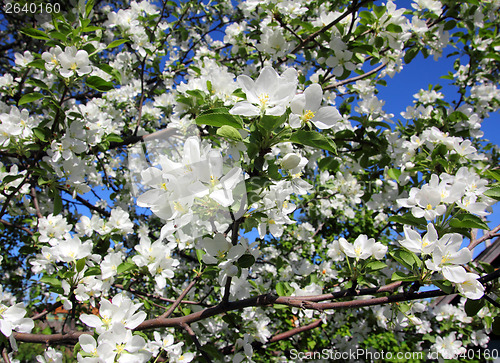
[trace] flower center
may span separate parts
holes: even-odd
[[[302,120],[304,122],[306,122],[312,119],[313,117],[314,119],[315,113],[310,110],[306,110],[308,111],[304,114],[303,113]]]
[[[259,95],[259,101],[261,105],[262,108],[266,107],[266,106],[268,102],[270,97],[268,97],[270,96],[266,93]]]

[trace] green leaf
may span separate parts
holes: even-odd
[[[117,273],[119,274],[132,270],[136,268],[136,265],[133,263],[128,262],[124,262],[120,264],[117,269]]]
[[[63,208],[61,195],[60,194],[57,190],[54,194],[53,199],[54,205],[53,214],[56,215],[57,215],[61,213]]]
[[[401,250],[397,250],[390,253],[394,259],[400,263],[404,266],[409,269],[412,269],[416,262],[411,252],[405,250],[399,249]]]
[[[114,87],[113,83],[106,81],[103,79],[97,76],[88,76],[86,80],[86,84],[91,88],[101,92],[105,92],[113,89]]]
[[[264,115],[261,119],[259,123],[259,126],[261,126],[266,130],[270,132],[272,131],[279,126],[280,126],[286,121],[286,117],[283,117],[286,115],[280,116],[274,116]]]
[[[91,267],[89,267],[85,272],[84,276],[91,276],[100,275],[101,273],[101,269],[99,267],[95,266]]]
[[[6,185],[7,184],[11,182],[20,178],[24,177],[24,175],[22,174],[19,174],[15,175],[9,175],[5,176],[2,180],[2,184]]]
[[[203,263],[203,259],[202,258],[205,253],[205,251],[201,249],[197,249],[196,251],[196,255],[199,263],[201,265]]]
[[[481,308],[485,306],[485,300],[483,299],[473,300],[468,298],[464,306],[467,316],[473,317],[474,316],[478,313]]]
[[[44,128],[36,127],[32,129],[32,130],[35,136],[36,137],[43,142],[47,142],[48,137],[50,134],[50,130]]]
[[[333,140],[329,139],[323,135],[315,131],[308,131],[301,130],[294,132],[291,136],[289,141],[299,144],[305,145],[313,147],[320,149],[329,151],[335,154],[337,153],[336,146]]]
[[[388,265],[381,261],[372,261],[367,264],[365,268],[368,272],[371,272],[380,270],[386,267]]]
[[[433,281],[433,284],[439,288],[447,294],[451,294],[454,292],[454,288],[451,283],[451,282],[445,280],[441,280],[439,281]]]
[[[215,345],[211,344],[206,344],[202,346],[201,349],[211,357],[217,359],[215,360],[220,361],[224,360],[224,357],[220,350]]]
[[[398,33],[402,33],[403,31],[403,30],[400,25],[395,24],[391,23],[387,25],[386,30],[390,32]]]
[[[86,263],[86,258],[82,258],[78,260],[76,264],[76,268],[77,272],[81,272],[84,268]]]
[[[204,113],[197,117],[195,121],[197,125],[207,125],[211,126],[220,127],[227,125],[227,126],[231,126],[237,129],[243,129],[243,123],[239,117],[232,115],[228,113],[216,112],[218,113]]]
[[[391,179],[396,179],[394,180],[399,181],[399,176],[401,175],[401,171],[400,169],[390,168],[387,173],[388,175]]]
[[[88,18],[90,13],[92,10],[94,6],[94,0],[87,0],[85,8],[85,17]]]
[[[484,194],[485,195],[496,200],[500,200],[500,186],[496,186],[496,187],[491,188],[487,190]]]
[[[40,88],[46,90],[50,89],[49,88],[43,81],[36,79],[32,78],[34,79],[28,79],[26,82],[26,83]]]
[[[450,220],[449,224],[453,227],[460,228],[477,228],[485,230],[489,230],[489,228],[487,224],[480,218],[474,215],[470,214],[466,213],[468,214],[461,214]]]
[[[36,68],[42,70],[46,70],[45,65],[45,61],[41,59],[35,59],[35,60],[29,63],[28,65],[29,67]]]
[[[36,92],[32,93],[26,94],[22,96],[18,103],[18,105],[21,105],[35,101],[44,97],[44,95],[38,92]]]
[[[62,283],[60,279],[56,277],[43,275],[45,276],[42,276],[39,281],[47,284],[57,288],[58,287],[62,287]]]
[[[29,36],[36,39],[49,40],[50,40],[50,37],[44,32],[37,29],[31,28],[25,28],[20,30],[21,33]]]
[[[255,262],[255,259],[253,255],[249,254],[244,254],[238,259],[237,264],[240,268],[248,268],[252,266]]]
[[[414,46],[414,47],[411,48],[407,50],[404,56],[404,61],[407,65],[408,64],[418,55],[419,51],[419,49]]]
[[[401,223],[402,224],[416,226],[425,226],[427,223],[425,219],[423,218],[418,218],[414,217],[412,213],[410,212],[409,212],[401,216],[391,216],[388,220],[391,222]]]
[[[119,143],[123,142],[123,139],[118,135],[113,133],[106,135],[106,140],[110,142],[114,142]]]
[[[391,280],[394,281],[414,281],[418,279],[418,277],[409,275],[406,274],[401,271],[395,271],[391,277]]]
[[[318,161],[318,167],[322,170],[327,170],[332,172],[336,172],[339,168],[340,164],[339,160],[333,157],[326,157]]]
[[[110,49],[116,47],[117,47],[129,41],[128,39],[119,39],[111,42],[106,48],[106,49]]]
[[[284,283],[280,281],[276,285],[276,291],[279,296],[286,296]]]
[[[241,135],[236,128],[233,127],[228,125],[223,125],[222,127],[218,128],[216,133],[220,136],[231,140],[242,141],[243,139]]]

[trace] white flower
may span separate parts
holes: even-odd
[[[54,69],[55,67],[59,67],[60,65],[59,56],[63,53],[62,49],[58,46],[54,46],[56,47],[50,48],[49,52],[45,52],[42,54],[42,58],[45,62],[45,66],[46,70],[50,71]]]
[[[89,59],[88,54],[85,50],[78,50],[73,46],[65,48],[64,52],[58,55],[58,59],[61,65],[59,72],[63,77],[71,77],[76,73],[80,76],[90,73],[92,70]]]
[[[247,97],[246,101],[239,102],[230,110],[230,114],[248,116],[257,116],[263,114],[278,116],[283,115],[291,100],[295,94],[297,83],[297,72],[293,69],[289,69],[280,76],[272,67],[264,67],[255,82],[249,77],[245,75],[241,75],[237,77],[237,81],[240,86]]]
[[[63,356],[62,352],[58,351],[51,347],[48,347],[43,356],[39,355],[36,358],[38,363],[63,363]]]
[[[23,303],[18,303],[14,305],[9,307],[5,305],[0,303],[0,331],[7,337],[11,337],[13,330],[20,332],[29,333],[34,328],[34,323],[32,319],[23,317],[26,315],[26,310],[24,307]]]
[[[100,334],[111,329],[116,325],[122,325],[129,329],[134,329],[146,319],[146,313],[142,311],[135,313],[143,304],[136,304],[128,297],[122,294],[119,294],[114,296],[111,302],[105,299],[101,299],[99,311],[100,317],[95,315],[83,314],[80,317],[81,321],[87,325],[96,329],[96,333]]]
[[[336,122],[342,120],[342,117],[337,109],[332,106],[321,107],[323,97],[323,93],[320,84],[312,84],[301,94],[295,96],[290,105],[292,113],[289,121],[291,128],[297,128],[301,127],[303,123],[310,121],[319,129],[328,129],[334,127]]]
[[[454,234],[446,234],[436,243],[436,247],[432,253],[432,261],[427,259],[426,264],[427,268],[434,271],[440,271],[443,266],[448,265],[459,265],[469,263],[472,259],[472,252],[467,248],[460,249],[462,241],[462,237],[458,234],[452,233]]]
[[[457,284],[458,289],[461,294],[469,299],[476,300],[481,298],[484,294],[484,287],[478,280],[479,276],[476,274],[467,272],[462,266],[446,266],[442,268],[443,276],[448,280]]]
[[[435,343],[432,347],[445,359],[452,359],[456,357],[465,352],[465,348],[462,346],[462,342],[456,339],[455,334],[457,333],[453,332],[445,337],[437,336]]]
[[[375,242],[375,239],[371,238],[370,239],[365,235],[359,235],[356,239],[353,244],[349,243],[348,241],[343,238],[339,238],[339,243],[342,250],[348,257],[365,260],[372,256],[379,260],[383,258],[387,251],[387,247],[379,242]]]
[[[217,259],[220,259],[224,257],[227,251],[231,248],[231,244],[224,236],[224,235],[219,233],[215,235],[213,239],[207,237],[202,240],[202,244],[207,254],[203,256],[204,263],[211,264],[217,263]]]
[[[282,169],[289,170],[296,168],[299,164],[301,162],[302,158],[301,156],[294,153],[287,153],[283,158],[281,162]]]
[[[104,344],[111,346],[111,350],[104,359],[112,361],[110,357],[114,357],[117,362],[122,363],[136,363],[147,362],[151,356],[151,353],[144,350],[146,343],[143,337],[137,335],[133,335],[131,329],[126,329],[123,325],[119,324],[114,326],[112,330],[109,330],[101,334],[98,339],[99,345]]]
[[[433,224],[429,223],[427,227],[427,232],[422,238],[419,233],[415,231],[410,227],[405,225],[404,232],[405,238],[399,242],[402,246],[406,248],[410,251],[417,253],[428,254],[434,250],[436,242],[438,241],[438,235],[435,229]]]

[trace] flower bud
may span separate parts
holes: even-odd
[[[288,170],[290,170],[296,168],[299,164],[301,160],[300,156],[294,153],[289,153],[282,159],[281,164],[282,168]]]

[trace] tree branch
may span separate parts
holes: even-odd
[[[165,313],[160,316],[160,318],[167,318],[173,313],[176,308],[182,301],[182,300],[187,294],[195,285],[198,281],[201,275],[202,274],[197,274],[197,275],[178,297],[172,305]]]
[[[131,287],[127,288],[120,284],[113,284],[114,287],[127,291],[131,292],[133,294],[146,297],[156,299],[165,302],[169,303],[173,303],[177,300],[175,299],[166,298],[145,292],[142,292]],[[205,307],[208,307],[209,305],[205,303],[187,300],[183,300],[179,303],[184,304],[197,305]]]
[[[358,4],[354,3],[355,4],[351,9],[347,9],[347,11],[334,20],[306,38],[301,41],[289,54],[294,54],[304,47],[308,43],[314,40],[316,37],[325,32],[334,26],[342,20],[348,16],[353,13],[366,4],[373,2],[375,0],[365,0]],[[277,64],[278,66],[282,64],[287,60],[286,56],[279,60]]]
[[[189,325],[182,322],[181,326],[188,334],[193,341],[199,352],[208,363],[212,362],[209,355],[203,350],[201,345],[196,335]]]
[[[343,80],[331,85],[327,86],[322,89],[327,90],[328,90],[339,87],[345,84],[352,83],[370,76],[371,75],[378,72],[384,68],[386,67],[387,63],[382,63],[382,64],[375,68],[363,74]]]
[[[485,233],[484,234],[483,236],[476,240],[475,238],[471,238],[470,245],[469,243],[468,249],[471,250],[478,245],[483,242],[489,239],[493,238],[497,236],[500,236],[500,233],[496,233],[500,231],[500,224],[496,226],[496,227],[489,231]]]

